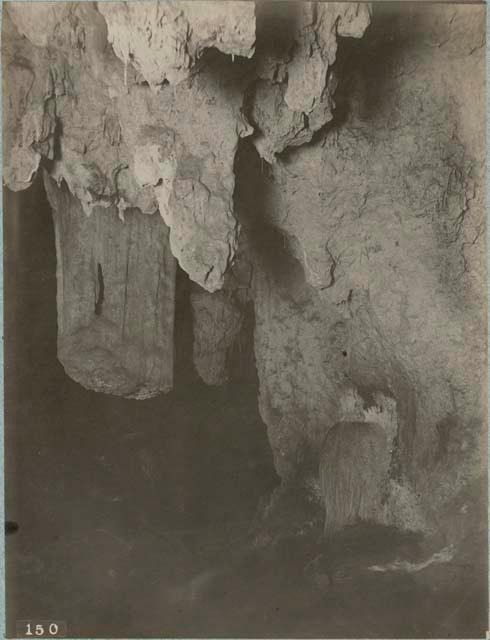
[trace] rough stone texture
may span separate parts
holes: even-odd
[[[172,84],[176,84],[186,78],[205,49],[213,47],[226,54],[249,57],[254,54],[255,34],[255,4],[247,1],[223,2],[208,2],[199,0],[165,1],[158,0],[154,2],[130,2],[98,3],[99,10],[105,18],[108,25],[108,37],[117,55],[127,65],[131,63],[152,87],[158,87],[166,81]]]
[[[380,392],[396,403],[398,424],[390,474],[395,494],[406,503],[404,526],[420,528],[420,510],[415,497],[421,495],[423,519],[427,527],[446,528],[440,517],[444,503],[485,470],[485,377],[484,156],[484,7],[427,5],[384,7],[376,4],[372,27],[365,39],[345,50],[350,70],[339,90],[339,126],[329,129],[314,144],[303,146],[280,158],[262,179],[260,212],[249,233],[268,233],[269,240],[259,246],[255,281],[256,327],[256,356],[261,384],[260,403],[263,419],[267,423],[278,470],[285,479],[292,476],[306,445],[316,450],[329,426],[338,420],[357,419],[346,411],[345,397],[358,394],[366,408],[380,409],[373,394]],[[249,202],[244,209],[258,208],[256,203]]]
[[[338,82],[332,68],[336,60],[337,36],[362,37],[370,21],[370,6],[366,4],[310,2],[270,2],[260,4],[258,17],[259,29],[257,80],[250,102],[252,119],[257,128],[257,133],[254,143],[261,156],[269,162],[274,162],[275,155],[292,146],[298,146],[310,141],[314,133],[333,118],[334,101],[333,96]]]
[[[180,2],[170,1],[127,3],[46,2],[33,7],[28,3],[7,3],[4,53],[9,86],[18,87],[9,97],[10,110],[6,120],[6,184],[17,190],[29,186],[42,158],[52,161],[49,171],[59,182],[64,179],[88,216],[95,207],[116,205],[122,218],[126,209],[134,207],[153,214],[158,208],[170,230],[171,250],[192,279],[210,292],[220,289],[236,248],[237,226],[233,213],[234,160],[239,138],[254,133],[244,114],[245,92],[259,79],[250,113],[258,123],[257,145],[264,136],[282,140],[273,152],[310,140],[312,133],[331,118],[333,83],[329,69],[334,62],[338,35],[361,36],[368,23],[370,14],[365,5],[305,3],[295,19],[293,41],[299,44],[292,58],[286,50],[270,58],[268,51],[262,52],[256,64],[244,66],[243,60],[255,55],[255,2]],[[286,125],[269,110],[276,107],[275,90],[285,93],[284,114]],[[276,85],[269,72],[281,64],[289,78]],[[279,15],[288,16],[288,9],[279,8]],[[234,63],[235,55],[243,62]]]
[[[58,187],[55,181],[46,174],[45,183],[54,218],[57,255],[58,357],[68,375],[88,389],[142,399],[172,389],[173,380],[174,344],[175,260],[170,252],[167,227],[159,217],[142,216],[137,210],[128,211],[124,222],[120,221],[115,206],[108,209],[95,208],[91,217],[85,216],[79,201],[73,196],[65,185]]]
[[[361,422],[338,422],[329,429],[320,453],[319,472],[321,493],[325,509],[324,536],[328,538],[348,525],[356,524],[361,519],[379,523],[383,521],[381,506],[388,461],[385,430],[375,422],[359,421]]]
[[[192,312],[193,340],[193,360],[196,371],[206,384],[217,385],[234,380],[247,378],[251,370],[254,383],[256,379],[255,364],[253,353],[253,301],[251,297],[251,289],[254,267],[252,263],[251,249],[246,231],[242,230],[239,236],[234,260],[229,270],[222,291],[211,293],[195,284],[191,286],[190,300]]]
[[[289,78],[280,83],[286,98],[286,117],[315,120],[302,141],[330,117],[332,84],[329,69],[335,58],[337,35],[361,35],[370,17],[366,6],[306,4],[296,13],[293,40],[299,43],[293,57],[283,51],[270,60],[266,51],[257,62],[245,63],[254,53],[256,33],[255,4],[251,2],[167,2],[125,3],[50,2],[34,4],[14,2],[5,4],[3,52],[4,86],[9,87],[5,121],[4,182],[15,191],[29,186],[41,164],[60,187],[65,183],[87,217],[107,215],[109,227],[128,229],[114,222],[114,210],[122,221],[129,215],[134,226],[134,208],[147,215],[159,212],[169,229],[170,248],[182,268],[209,293],[222,288],[237,250],[238,230],[233,201],[235,183],[234,160],[240,138],[254,133],[246,115],[246,92],[258,82],[270,85],[267,69],[281,64]],[[205,380],[215,383],[226,380],[225,354],[240,326],[240,307],[224,303],[222,297],[208,298],[201,294],[200,303],[195,299],[196,366]],[[79,362],[86,347],[72,340],[68,358],[65,344],[60,357],[75,378],[93,387]],[[94,385],[125,396],[134,383],[124,383],[106,373],[104,381]],[[206,323],[206,305],[221,315],[222,324],[212,336],[207,325],[199,326],[201,316]],[[269,97],[257,90],[252,113],[269,108]],[[281,119],[263,124],[272,137],[283,137]],[[145,373],[139,382],[144,393],[152,393]],[[210,348],[220,361],[203,363]],[[289,8],[279,7],[278,15],[288,18]],[[60,235],[61,252],[69,241]],[[110,357],[119,362],[121,355],[110,351]],[[87,289],[94,287],[87,271]],[[167,384],[156,383],[155,389],[168,388]],[[92,245],[93,239],[83,239],[82,244]],[[72,201],[66,209],[72,210],[78,206]]]
[[[131,93],[119,100],[119,116],[124,139],[133,151],[133,157],[129,164],[129,173],[134,175],[138,184],[143,187],[152,187],[160,213],[170,229],[171,248],[180,265],[194,281],[212,292],[222,287],[225,273],[234,254],[236,245],[237,223],[233,213],[233,195],[235,179],[232,166],[239,137],[250,132],[241,112],[243,95],[240,89],[241,77],[231,74],[232,70],[218,60],[209,71],[175,87],[167,87],[156,96],[146,87],[135,86]],[[182,104],[187,105],[183,116]]]
[[[376,3],[369,30],[370,10],[365,3],[228,3],[158,2],[150,4],[10,3],[4,13],[3,63],[4,87],[9,87],[5,107],[5,183],[13,189],[27,188],[41,163],[48,173],[59,239],[60,274],[77,282],[83,304],[70,302],[60,283],[60,357],[71,375],[91,386],[90,366],[103,372],[97,385],[116,394],[142,396],[170,387],[172,270],[168,246],[180,265],[201,288],[193,293],[195,366],[204,380],[214,384],[227,379],[226,355],[239,330],[242,298],[255,300],[255,351],[260,387],[260,409],[268,430],[276,465],[284,483],[315,480],[317,455],[329,427],[339,421],[371,420],[386,427],[391,459],[387,481],[386,518],[399,526],[463,537],[464,523],[456,525],[451,507],[485,469],[485,382],[484,109],[484,6]],[[135,323],[153,327],[140,345],[135,326],[130,342],[120,341],[124,286],[135,285]],[[131,255],[130,279],[123,272],[132,231],[139,237],[132,250],[141,258],[138,274]],[[157,282],[162,269],[168,300],[155,319]],[[98,262],[105,278],[102,314],[97,313]],[[106,340],[111,346],[103,358],[98,350]],[[473,505],[463,503],[469,523]],[[98,356],[90,361],[86,350],[93,347]],[[66,260],[80,252],[80,264]],[[166,335],[154,334],[159,321]]]
[[[53,86],[49,83],[49,64],[45,50],[38,52],[16,32],[10,20],[8,12],[3,11],[2,63],[2,78],[3,86],[8,88],[8,94],[3,101],[3,181],[10,189],[17,191],[27,188],[32,182],[38,169],[42,156],[52,160],[54,153],[55,109]]]
[[[92,3],[43,3],[33,11],[24,3],[7,3],[4,52],[7,86],[16,88],[9,95],[9,110],[3,127],[6,133],[5,183],[14,190],[28,187],[43,157],[49,161],[48,171],[59,183],[64,179],[88,216],[97,207],[117,206],[121,218],[126,210],[136,207],[149,214],[159,211],[170,229],[171,250],[192,279],[211,291],[219,289],[235,249],[237,224],[233,215],[234,157],[239,138],[252,132],[241,111],[244,96],[243,73],[230,59],[209,55],[201,72],[175,87],[166,86],[156,94],[144,81],[139,70],[120,61],[107,43],[107,23]],[[187,77],[192,62],[209,46],[240,56],[252,54],[255,29],[254,5],[250,3],[214,3],[205,15],[203,3],[188,3],[185,9],[173,3],[148,4],[109,4],[101,9],[108,15],[112,38],[126,35],[128,11],[138,40],[141,36],[140,26],[155,19],[164,31],[150,40],[152,53],[156,42],[172,42],[188,36],[189,57],[173,81]],[[117,30],[117,19],[125,23]],[[184,52],[184,40],[178,48]]]

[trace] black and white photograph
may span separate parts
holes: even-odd
[[[3,402],[5,554],[5,638],[454,639],[489,638],[486,141],[487,6],[484,2],[247,0],[3,1],[1,8],[3,234]]]

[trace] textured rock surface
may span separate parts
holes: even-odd
[[[146,398],[171,389],[173,382],[174,344],[175,260],[170,252],[167,227],[159,217],[142,216],[137,210],[128,211],[124,222],[119,220],[116,207],[106,209],[96,208],[90,217],[85,216],[79,202],[64,185],[59,188],[54,180],[46,175],[45,184],[53,212],[57,254],[58,356],[68,375],[87,388],[135,398]]]
[[[254,5],[250,3],[216,3],[205,12],[203,3],[163,3],[113,4],[101,7],[109,22],[109,32],[120,55],[129,23],[137,42],[129,43],[124,65],[109,45],[107,23],[94,5],[87,3],[44,3],[32,12],[29,4],[10,3],[6,12],[4,55],[7,86],[16,88],[9,95],[9,110],[4,126],[6,134],[5,183],[14,190],[28,187],[43,157],[50,162],[49,173],[60,183],[63,178],[89,216],[95,207],[117,206],[122,218],[126,209],[137,208],[149,214],[159,211],[171,230],[171,250],[192,279],[211,291],[219,289],[235,249],[237,226],[233,213],[234,157],[239,138],[252,132],[241,111],[244,96],[243,71],[237,71],[231,59],[210,55],[200,73],[186,81],[154,93],[145,80],[145,72],[154,86],[154,62],[160,60],[161,85],[167,72],[174,82],[189,76],[189,69],[207,46],[241,56],[252,56],[255,33]],[[185,58],[170,61],[158,52],[160,44],[179,41],[177,48]],[[150,28],[148,21],[158,30],[154,38],[145,31],[148,50],[145,54],[141,29]],[[133,44],[141,57],[132,55]],[[136,66],[126,64],[130,56]],[[153,70],[147,71],[144,62]]]
[[[272,56],[263,48],[255,63],[247,65],[243,62],[254,55],[256,34],[255,2],[167,2],[66,3],[7,3],[4,45],[6,84],[16,88],[10,95],[6,123],[5,183],[13,189],[25,188],[31,183],[42,157],[52,162],[49,171],[59,182],[64,179],[89,216],[94,207],[117,205],[121,217],[132,206],[153,214],[158,208],[170,230],[171,251],[191,278],[210,292],[219,289],[236,250],[237,226],[233,213],[234,161],[238,140],[254,132],[244,114],[245,93],[255,87],[250,117],[257,120],[257,145],[265,149],[262,139],[267,139],[265,158],[289,146],[310,140],[312,134],[331,118],[333,83],[330,68],[334,61],[338,35],[361,36],[370,19],[366,5],[305,3],[295,13],[291,44],[298,43],[294,55],[283,49]],[[281,19],[290,20],[291,7],[278,5],[275,11]],[[283,118],[270,111],[277,106],[285,113]],[[276,85],[276,68],[281,67],[281,82]]]
[[[392,488],[405,507],[404,526],[420,526],[421,508],[427,527],[444,527],[438,517],[443,504],[485,469],[485,381],[484,154],[484,7],[424,6],[381,8],[378,4],[368,36],[345,52],[351,70],[339,90],[339,110],[343,121],[312,144],[298,148],[276,163],[253,191],[261,194],[260,210],[250,232],[263,235],[255,281],[256,327],[256,355],[261,385],[260,403],[280,472],[285,479],[293,475],[305,448],[316,449],[325,432],[336,420],[359,419],[366,410],[383,412],[374,394],[381,393],[395,403],[398,423],[391,468]],[[258,204],[252,199],[244,206],[250,219]],[[421,494],[425,504],[416,505]]]
[[[49,63],[45,52],[38,52],[16,32],[6,11],[4,11],[2,45],[2,78],[3,86],[8,88],[8,95],[3,102],[3,179],[5,184],[15,191],[25,189],[31,184],[38,169],[42,155],[51,160],[54,154],[55,108],[53,86],[50,86]]]
[[[210,69],[209,75],[201,74],[189,83],[183,83],[174,88],[168,87],[156,96],[145,87],[135,87],[132,92],[119,101],[119,114],[123,135],[133,152],[129,173],[135,175],[137,183],[142,187],[151,187],[161,215],[170,229],[171,248],[180,265],[196,282],[211,292],[222,286],[225,272],[234,254],[236,243],[237,223],[233,214],[233,194],[235,179],[233,168],[234,155],[240,137],[249,131],[240,110],[243,98],[240,89],[240,79],[231,75],[229,68],[219,62]],[[182,104],[186,104],[186,117],[182,111]],[[135,113],[138,123],[135,127]]]
[[[10,3],[4,13],[3,64],[4,86],[9,87],[5,108],[4,181],[13,189],[27,188],[41,164],[47,171],[57,228],[60,263],[60,357],[69,373],[84,384],[139,398],[171,386],[173,255],[196,284],[192,296],[195,366],[204,381],[217,385],[228,378],[227,357],[240,331],[245,301],[253,299],[255,311],[255,353],[260,386],[260,410],[267,427],[277,469],[284,481],[315,482],[317,455],[328,428],[338,421],[372,421],[384,426],[391,458],[384,506],[387,520],[405,528],[446,531],[449,537],[463,536],[464,522],[456,525],[452,507],[485,468],[485,389],[484,103],[484,7],[476,5],[376,4],[372,15],[366,3],[257,3],[146,2],[136,4]],[[125,286],[135,291],[131,335],[121,337]],[[464,502],[461,512],[470,523],[472,505]],[[101,304],[98,265],[103,273],[104,299]],[[107,355],[98,348],[110,344]]]
[[[237,249],[238,225],[234,215],[235,155],[240,138],[254,133],[246,117],[245,94],[258,80],[272,86],[267,69],[286,64],[281,82],[287,116],[303,120],[327,106],[328,118],[318,117],[312,131],[331,118],[331,84],[329,68],[335,59],[337,34],[361,36],[370,17],[365,6],[304,4],[296,13],[292,35],[299,47],[292,57],[283,50],[270,60],[267,50],[251,65],[242,61],[253,56],[256,36],[255,4],[251,2],[167,2],[127,3],[48,2],[36,4],[6,3],[3,46],[4,86],[9,87],[5,121],[4,182],[14,190],[28,187],[41,164],[60,187],[65,183],[87,217],[96,216],[99,225],[105,210],[108,227],[128,230],[114,221],[114,210],[121,220],[131,217],[130,227],[136,224],[134,208],[147,215],[159,212],[169,229],[170,248],[182,268],[203,288],[211,293],[222,287]],[[221,361],[239,329],[239,312],[218,296],[214,299],[195,293],[196,365],[205,379],[216,383],[225,379],[224,361],[201,365],[210,347]],[[221,324],[212,336],[207,325],[199,326],[199,316],[206,320],[205,305],[220,311]],[[79,380],[93,386],[75,366],[77,343],[72,341],[71,356],[59,353],[66,367]],[[264,126],[273,138],[283,137],[281,119],[267,121]],[[115,393],[129,393],[122,382],[109,383],[109,373],[104,383],[95,384]],[[269,108],[269,97],[257,91],[252,113]],[[289,21],[291,6],[278,7],[274,13]],[[66,209],[71,212],[79,206],[71,200]],[[88,234],[93,233],[96,222],[87,223]],[[62,252],[69,236],[60,236]],[[91,246],[96,240],[84,238],[81,243]],[[148,382],[144,374],[139,383],[146,389]],[[94,288],[88,272],[87,289]],[[158,223],[140,222],[149,228]],[[168,387],[157,382],[155,389]]]
[[[368,4],[299,2],[273,3],[261,3],[259,10],[259,31],[257,80],[251,99],[251,117],[257,128],[255,145],[261,156],[272,163],[276,155],[291,146],[298,146],[310,141],[314,133],[333,118],[334,101],[333,96],[338,82],[332,68],[336,59],[338,36],[361,37],[370,22],[370,8]]]
[[[255,6],[253,2],[240,1],[220,3],[216,2],[210,3],[202,0],[180,1],[135,2],[99,3],[98,8],[108,23],[109,39],[117,55],[127,65],[131,63],[151,86],[156,87],[167,81],[174,85],[186,78],[205,49],[213,47],[226,54],[250,57],[254,54],[255,34]]]

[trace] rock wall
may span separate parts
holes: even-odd
[[[281,155],[264,175],[260,166],[244,180],[259,182],[260,212],[255,198],[244,197],[244,217],[250,221],[250,234],[258,237],[254,296],[256,312],[255,350],[260,382],[260,408],[268,428],[278,470],[285,480],[294,477],[306,449],[316,450],[331,425],[338,420],[362,419],[367,413],[383,415],[389,403],[396,405],[396,430],[391,442],[393,511],[388,517],[415,528],[423,521],[428,528],[443,528],[440,515],[446,502],[484,472],[486,444],[485,349],[486,324],[484,214],[484,7],[421,5],[375,6],[372,27],[361,41],[346,44],[338,93],[338,121],[310,143]]]
[[[333,118],[334,97],[337,81],[334,65],[336,58],[339,36],[361,37],[369,24],[371,11],[369,3],[347,4],[323,2],[265,2],[258,5],[257,79],[250,89],[249,112],[256,129],[254,143],[261,156],[272,163],[276,155],[289,147],[296,147],[311,141],[313,134]]]

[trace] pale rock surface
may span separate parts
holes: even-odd
[[[254,130],[247,120],[245,95],[251,85],[256,85],[249,115],[258,125],[257,146],[267,139],[265,157],[269,158],[288,146],[304,143],[330,119],[336,82],[329,71],[335,60],[338,35],[361,37],[370,19],[367,5],[305,3],[297,5],[292,41],[297,46],[292,57],[285,50],[272,57],[261,51],[256,63],[248,67],[233,61],[236,55],[241,60],[254,56],[256,33],[255,2],[190,2],[169,0],[152,2],[42,3],[34,7],[18,2],[8,3],[6,14],[15,26],[6,25],[8,68],[14,74],[8,85],[20,87],[13,96],[5,130],[15,132],[13,140],[7,139],[6,183],[17,190],[31,183],[42,157],[52,162],[48,170],[60,185],[63,178],[88,216],[97,207],[117,206],[121,219],[125,210],[135,207],[150,215],[158,209],[170,229],[170,245],[181,267],[199,284],[211,292],[219,289],[236,250],[237,226],[233,213],[234,159],[239,139],[252,134]],[[24,100],[21,89],[31,83],[26,74],[36,79]],[[15,66],[20,51],[27,62],[27,68]],[[284,80],[276,84],[277,69],[283,67]],[[279,16],[289,14],[277,5]],[[206,49],[215,51],[203,58]],[[217,50],[229,57],[215,56]]]
[[[380,392],[395,401],[399,427],[391,464],[392,491],[407,504],[392,519],[410,528],[445,528],[439,516],[448,500],[485,471],[485,337],[484,144],[484,7],[419,5],[380,13],[377,32],[375,12],[370,39],[361,44],[346,85],[346,120],[312,145],[303,146],[275,163],[264,180],[260,213],[272,236],[271,249],[261,251],[255,280],[256,332],[256,357],[261,387],[260,408],[268,428],[278,470],[284,478],[293,477],[304,447],[316,450],[330,425],[345,417],[344,394],[359,394],[366,407],[379,408],[373,395]]]
[[[231,61],[209,60],[205,70],[174,87],[168,86],[156,94],[141,79],[141,72],[117,59],[107,41],[108,30],[104,18],[93,4],[83,3],[44,3],[32,12],[26,3],[9,3],[7,17],[15,23],[18,33],[11,23],[4,26],[9,42],[5,45],[9,86],[20,87],[9,95],[9,112],[6,121],[6,183],[15,190],[28,187],[43,157],[50,161],[49,172],[60,183],[65,180],[72,194],[80,200],[84,212],[90,217],[95,208],[116,206],[122,220],[127,209],[136,208],[151,215],[158,210],[171,230],[170,241],[175,257],[193,279],[211,292],[220,288],[236,245],[237,224],[233,215],[234,157],[239,138],[253,132],[242,111],[244,89],[242,72]],[[153,18],[165,30],[151,42],[172,42],[181,37],[181,50],[186,49],[185,37],[191,38],[189,64],[180,79],[188,77],[191,64],[209,46],[237,56],[252,56],[255,37],[254,3],[205,3],[185,3],[157,3],[107,4],[100,10],[134,28],[134,33],[141,35],[138,26]],[[108,19],[113,38],[119,28]],[[28,62],[19,65],[19,55]],[[122,19],[129,11],[131,20]]]
[[[177,84],[186,78],[206,48],[213,47],[226,54],[249,57],[254,54],[255,34],[255,3],[246,1],[222,2],[208,2],[200,0],[158,0],[139,2],[98,2],[98,8],[106,20],[108,27],[108,38],[116,54],[126,66],[131,63],[148,83],[155,88],[166,82]]]
[[[54,155],[54,134],[56,126],[55,92],[50,72],[50,62],[46,51],[33,46],[16,32],[8,13],[4,10],[2,48],[2,76],[3,86],[9,88],[3,102],[3,179],[5,184],[14,191],[25,189],[32,184],[39,166],[42,156],[52,159]]]

